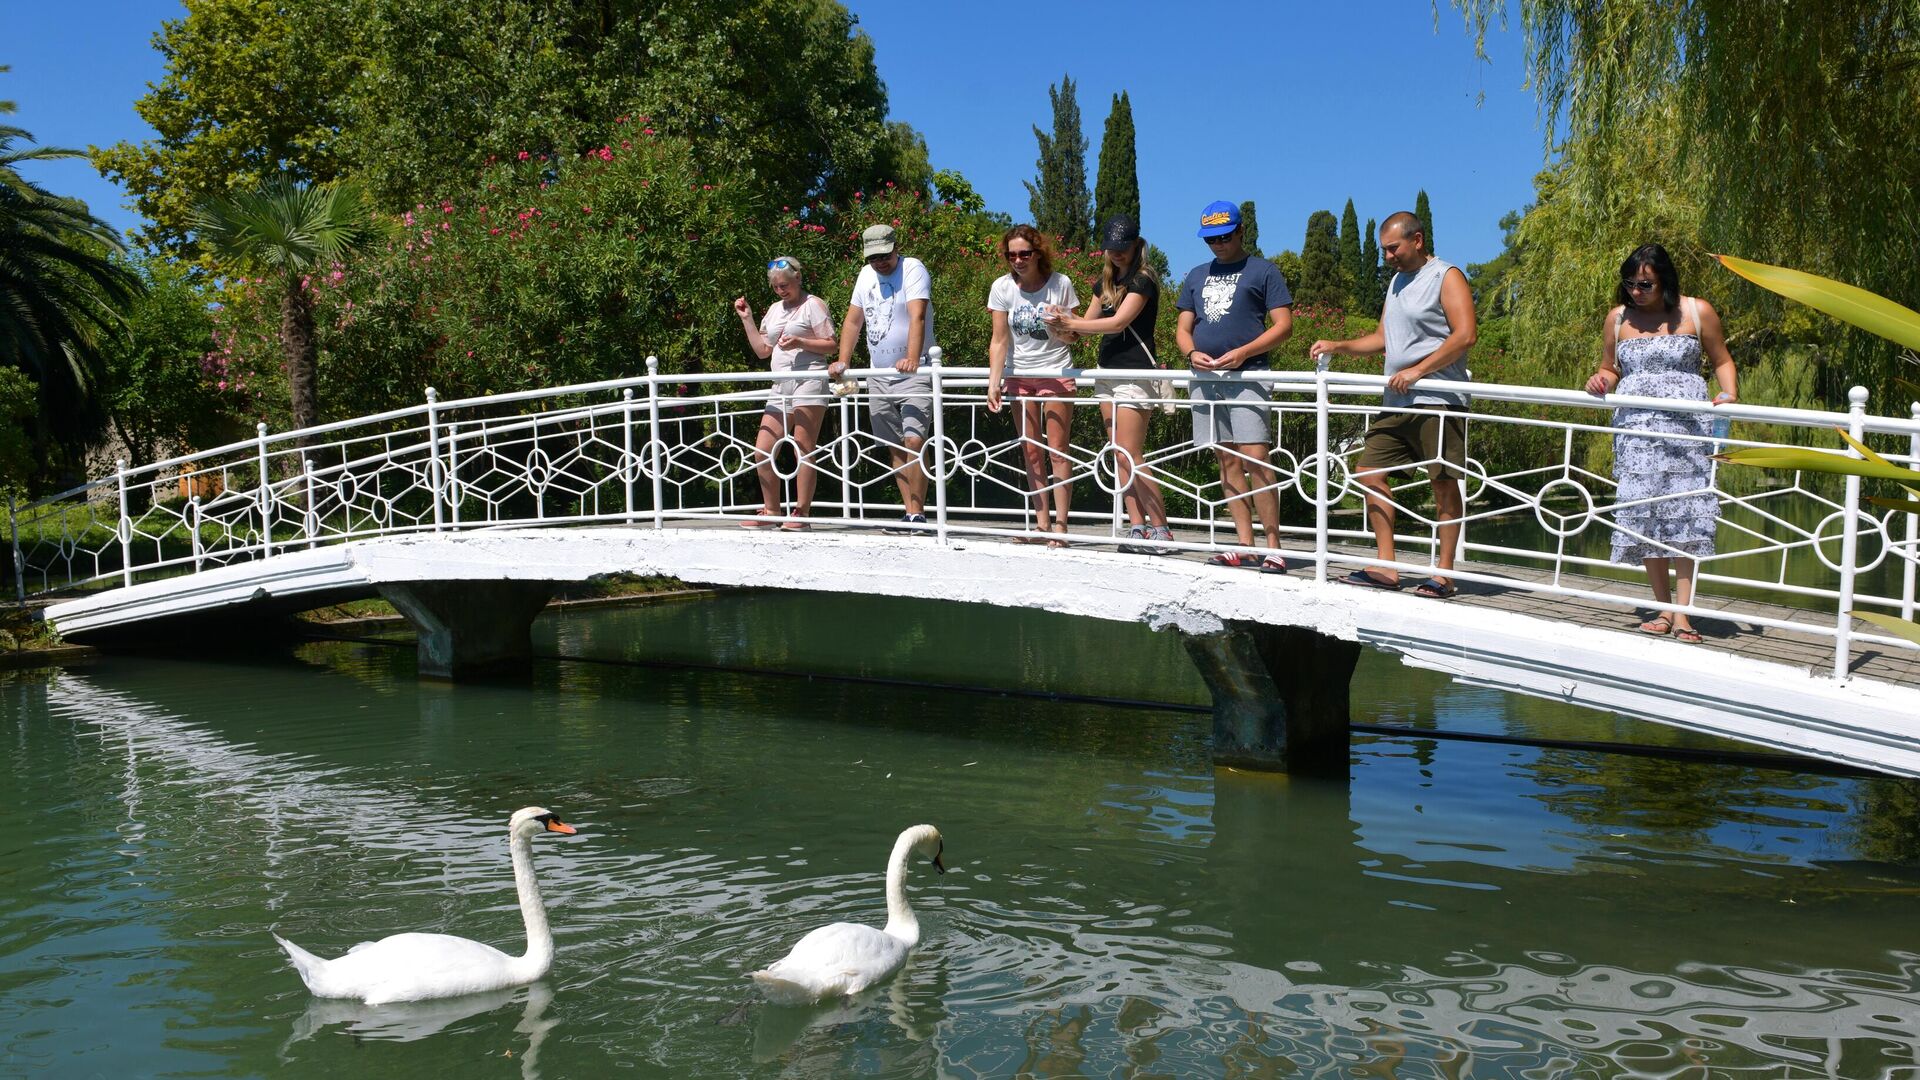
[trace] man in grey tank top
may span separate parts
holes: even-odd
[[[1395,561],[1395,514],[1388,477],[1422,465],[1428,470],[1437,511],[1437,572],[1415,587],[1416,594],[1444,599],[1456,593],[1451,577],[1463,509],[1460,480],[1465,476],[1466,357],[1477,336],[1472,293],[1462,270],[1426,252],[1426,226],[1414,214],[1403,211],[1389,216],[1378,230],[1382,259],[1395,273],[1388,287],[1378,330],[1347,341],[1317,340],[1310,348],[1311,355],[1383,356],[1388,383],[1382,399],[1383,412],[1370,424],[1354,478],[1367,489],[1367,515],[1381,562]],[[1388,589],[1401,588],[1397,571],[1390,567],[1357,570],[1341,580],[1349,584]],[[1458,389],[1411,384],[1429,377],[1464,384]]]

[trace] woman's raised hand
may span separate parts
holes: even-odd
[[[751,316],[751,309],[747,300],[743,297],[738,297],[733,302],[733,308],[737,314],[743,317]]]

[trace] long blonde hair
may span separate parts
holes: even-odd
[[[1125,276],[1117,280],[1114,273],[1114,262],[1110,252],[1104,260],[1098,288],[1098,293],[1103,305],[1116,310],[1129,291],[1129,286],[1134,276],[1141,272],[1146,246],[1144,238],[1137,237],[1133,240],[1129,253],[1129,265]]]

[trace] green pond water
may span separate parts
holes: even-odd
[[[961,690],[962,685],[1194,705],[1205,697],[1177,641],[1135,627],[940,604],[763,593],[548,614],[535,629],[539,661],[528,686],[417,683],[410,647],[316,642],[226,660],[114,657],[67,670],[0,675],[1,776],[10,825],[0,837],[0,1076],[502,1077],[745,1076],[1913,1077],[1920,1061],[1920,788],[1901,782],[1435,738],[1422,729],[1710,746],[1662,728],[1452,684],[1369,653],[1355,678],[1355,720],[1407,726],[1405,735],[1356,735],[1345,782],[1213,770],[1204,713]],[[325,956],[397,931],[444,931],[521,949],[503,825],[510,811],[537,802],[581,829],[534,843],[559,952],[547,979],[506,994],[377,1008],[312,1000],[268,933],[274,930]],[[806,1010],[759,1003],[744,976],[829,920],[884,921],[881,875],[894,835],[922,820],[942,828],[948,874],[915,864],[907,883],[924,939],[900,976],[857,999]],[[674,662],[779,668],[779,677],[677,667]]]

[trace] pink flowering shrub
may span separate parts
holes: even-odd
[[[988,287],[1006,268],[996,249],[1000,229],[985,217],[895,186],[865,192],[845,206],[781,204],[765,198],[750,175],[704,172],[686,140],[655,134],[638,118],[614,125],[598,147],[573,158],[554,158],[515,147],[498,148],[467,192],[443,193],[389,217],[386,239],[348,264],[313,273],[303,286],[314,294],[320,355],[318,396],[324,419],[353,416],[418,402],[429,384],[447,399],[641,374],[647,354],[659,355],[663,372],[738,371],[762,366],[746,346],[730,302],[744,294],[759,313],[774,299],[766,283],[766,263],[781,254],[802,262],[807,289],[825,299],[837,322],[845,310],[860,259],[859,233],[874,222],[895,226],[902,252],[925,261],[934,276],[938,337],[950,365],[985,366],[990,324],[985,307]],[[286,393],[278,343],[276,286],[230,284],[218,322],[217,363],[232,370],[229,386],[245,385],[250,406],[283,424]],[[1055,265],[1086,298],[1102,264],[1098,252],[1056,251]],[[1172,327],[1171,296],[1162,306],[1163,326]],[[1159,351],[1172,355],[1171,329]]]

